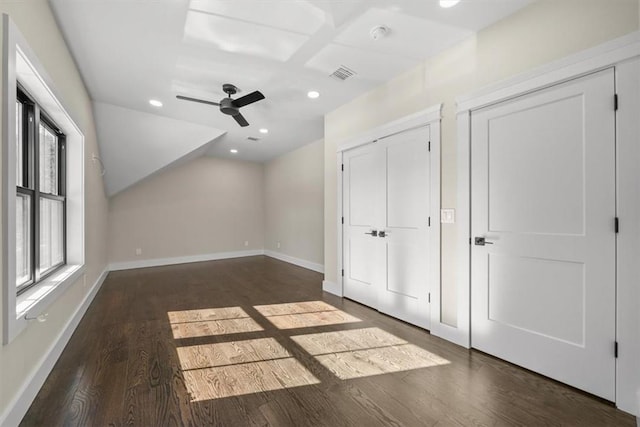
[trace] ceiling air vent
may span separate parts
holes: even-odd
[[[341,65],[340,67],[333,72],[330,76],[331,77],[335,79],[340,81],[344,81],[353,76],[357,73],[345,66]]]
[[[259,138],[250,136],[246,138],[249,140],[252,141],[258,141],[261,139]]]

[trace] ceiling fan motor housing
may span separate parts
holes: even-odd
[[[237,107],[233,106],[233,99],[229,98],[225,98],[220,101],[220,111],[225,114],[233,116],[239,114],[239,111]]]

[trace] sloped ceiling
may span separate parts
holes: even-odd
[[[95,102],[94,107],[97,131],[102,142],[100,149],[106,172],[110,172],[106,181],[107,194],[112,195],[128,187],[158,170],[165,168],[172,163],[209,144],[224,133],[219,129],[108,104]]]
[[[94,101],[100,148],[107,172],[105,177],[109,194],[114,194],[185,155],[185,151],[262,162],[322,137],[324,114],[526,5],[531,0],[464,0],[453,8],[443,9],[433,0],[49,0]],[[252,126],[240,128],[231,117],[221,114],[216,107],[177,100],[179,94],[218,102],[225,95],[221,90],[222,83],[231,83],[242,89],[237,97],[259,89],[267,99],[243,108],[242,112]],[[330,75],[342,65],[357,73],[346,81],[333,80]],[[380,24],[389,29],[386,37],[373,41],[369,31]],[[322,96],[314,100],[306,97],[308,90],[318,90]],[[148,104],[149,99],[161,100],[165,106],[156,109]],[[268,128],[268,135],[259,133],[259,128]],[[247,137],[260,138],[251,142]]]

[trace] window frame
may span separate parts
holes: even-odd
[[[66,179],[66,136],[29,93],[18,80],[17,87],[17,102],[22,103],[22,137],[23,169],[22,186],[16,185],[16,193],[30,196],[30,228],[31,232],[29,237],[30,263],[29,269],[30,275],[30,280],[20,285],[15,284],[16,292],[19,296],[66,265],[67,257],[66,230],[67,226]],[[41,216],[40,211],[41,199],[53,200],[62,203],[62,234],[63,254],[62,261],[44,270],[39,269],[41,256],[40,249],[40,224]],[[56,143],[58,147],[57,160],[57,194],[43,193],[40,188],[40,152],[40,129],[41,125],[56,137]]]
[[[66,294],[67,289],[74,287],[77,292],[85,293],[85,299],[90,298],[97,289],[95,285],[88,289],[85,259],[85,166],[86,162],[85,136],[74,111],[75,104],[67,102],[58,90],[54,81],[9,16],[2,13],[1,22],[2,65],[0,99],[2,104],[0,134],[2,141],[2,151],[0,172],[2,184],[0,209],[2,213],[0,224],[2,229],[0,243],[2,298],[2,344],[7,345],[25,330],[38,324],[34,319],[41,315],[46,315],[48,308]],[[66,219],[64,223],[66,243],[66,264],[17,296],[16,284],[17,226],[16,215],[17,189],[16,118],[16,105],[18,80],[39,105],[45,107],[48,117],[66,134]]]

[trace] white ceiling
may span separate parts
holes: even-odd
[[[435,0],[49,0],[94,102],[100,148],[108,172],[105,177],[109,194],[117,192],[186,155],[185,150],[212,155],[261,162],[323,137],[323,115],[527,4],[532,0],[464,0],[453,8],[443,10]],[[176,100],[177,94],[217,101],[226,95],[221,90],[222,83],[233,83],[242,90],[236,97],[259,89],[267,99],[243,108],[242,112],[251,125],[241,129],[231,117],[221,114],[216,107]],[[133,136],[131,126],[122,126],[123,114],[127,110],[132,117],[126,121],[159,122],[163,130],[174,127],[172,132],[165,132],[150,125],[138,125]],[[342,65],[358,73],[343,83],[328,76]],[[390,28],[387,37],[374,41],[368,34],[378,24]],[[320,98],[312,100],[305,95],[312,89],[321,92]],[[164,102],[162,109],[149,106],[150,98]],[[132,157],[118,152],[126,149],[140,154]],[[270,129],[266,136],[257,131],[262,127]],[[147,162],[151,158],[163,159],[151,165]],[[247,137],[260,137],[258,142],[248,141]],[[237,154],[230,154],[231,147],[239,150]]]

